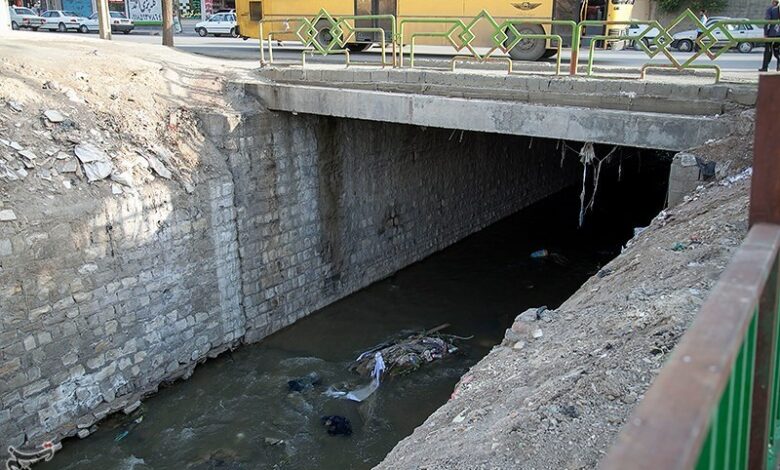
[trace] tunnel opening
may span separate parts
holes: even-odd
[[[538,160],[535,164],[557,167],[576,176],[544,199],[500,219],[447,247],[321,309],[253,345],[247,345],[202,365],[189,380],[164,388],[130,416],[113,416],[88,440],[70,442],[46,468],[70,469],[81,468],[181,468],[370,468],[379,463],[389,451],[449,398],[458,379],[499,343],[516,315],[531,307],[556,308],[585,281],[619,253],[623,245],[664,207],[671,156],[670,152],[599,145],[593,146],[596,156],[613,155],[601,164],[597,182],[595,165],[584,170],[578,154],[584,143],[418,129],[405,140],[396,140],[399,125],[385,130],[402,150],[408,170],[380,167],[378,173],[394,184],[400,171],[417,172],[414,162],[428,158],[418,152],[439,145],[499,152],[514,148],[545,153],[553,163]],[[423,330],[448,322],[448,333],[473,338],[459,343],[460,352],[405,375],[386,380],[372,398],[360,404],[324,396],[325,386],[354,387],[362,381],[347,369],[358,354],[403,330]],[[349,261],[349,245],[339,231],[358,206],[344,205],[350,171],[365,171],[360,162],[351,162],[331,140],[343,136],[333,120],[319,123],[318,151],[329,153],[329,159],[314,158],[324,203],[317,213],[328,222],[319,247],[327,257],[338,257],[340,266]],[[380,236],[405,240],[401,225],[409,223],[407,208],[422,201],[391,199],[369,210],[382,222],[371,228]],[[347,416],[353,427],[352,436],[329,436],[323,429],[320,417],[331,415]],[[286,382],[313,372],[322,376],[322,384],[303,392],[290,392]],[[284,165],[274,165],[272,173],[266,165],[262,178],[280,179]],[[449,197],[437,201],[443,214],[457,200]],[[325,281],[333,291],[343,279],[333,273]],[[422,175],[420,182],[436,186],[436,182]],[[359,150],[364,144],[347,140],[345,146],[355,145]],[[422,149],[409,146],[426,138]],[[561,162],[561,146],[569,148]],[[509,194],[496,190],[498,200]],[[582,207],[594,201],[581,217]],[[511,174],[502,176],[511,184]],[[547,255],[534,257],[542,249]]]

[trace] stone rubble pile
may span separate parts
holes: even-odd
[[[176,178],[182,182],[188,192],[192,191],[192,184],[182,180],[176,171],[176,155],[161,145],[150,145],[143,149],[135,148],[123,141],[122,136],[110,130],[108,125],[99,125],[86,130],[77,117],[59,109],[42,109],[36,113],[31,107],[17,101],[8,100],[0,110],[0,182],[25,185],[32,191],[47,193],[47,197],[53,198],[64,191],[84,189],[86,184],[97,184],[104,181],[111,181],[107,186],[113,195],[120,196],[125,193],[134,193],[144,184],[152,181],[157,177],[169,180]],[[0,200],[0,222],[14,221],[17,217],[13,210],[4,208]]]

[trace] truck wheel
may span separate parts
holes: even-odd
[[[330,21],[322,20],[316,26],[318,33],[315,40],[317,42],[321,45],[323,49],[328,49],[329,44],[333,41],[334,38],[330,29],[331,25]],[[340,45],[336,44],[333,49],[338,49]]]
[[[522,39],[508,52],[513,60],[530,61],[536,61],[540,59],[544,56],[546,49],[546,41],[543,39]],[[517,31],[521,34],[544,34],[544,29],[539,25],[524,24],[516,26]],[[506,33],[508,37],[507,42],[508,44],[513,42],[515,38],[514,33],[508,30]]]

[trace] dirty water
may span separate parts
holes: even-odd
[[[635,176],[621,167],[622,182],[610,181],[611,169],[605,169],[595,210],[583,229],[576,229],[580,188],[572,188],[501,221],[455,245],[362,290],[253,345],[244,346],[198,367],[191,379],[168,386],[142,404],[143,421],[128,427],[126,416],[110,418],[89,439],[64,441],[64,449],[49,463],[35,468],[68,470],[75,469],[368,469],[380,462],[392,448],[448,399],[457,380],[498,342],[516,315],[530,307],[559,305],[620,250],[621,244],[631,237],[633,227],[644,225],[661,209],[664,199],[664,164]],[[475,337],[461,343],[461,353],[427,365],[410,375],[390,378],[363,404],[333,399],[322,394],[329,385],[355,387],[367,384],[367,380],[348,371],[348,365],[364,350],[403,330],[421,330],[450,322],[448,333]],[[327,414],[348,417],[354,430],[351,436],[328,436],[319,419]],[[287,382],[314,371],[322,375],[322,385],[302,392],[288,392]],[[567,263],[533,259],[529,255],[542,248],[566,257]]]

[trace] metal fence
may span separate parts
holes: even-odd
[[[778,343],[780,325],[778,259],[780,248],[780,146],[775,145],[775,138],[780,132],[780,121],[775,118],[780,110],[780,75],[767,75],[760,78],[754,153],[754,161],[750,213],[750,231],[689,328],[622,431],[616,443],[601,464],[601,470],[649,469],[682,470],[776,469],[780,439],[780,349]]]
[[[779,25],[780,21],[732,19],[723,19],[705,26],[691,10],[686,10],[665,27],[656,21],[614,21],[588,20],[577,23],[573,21],[495,17],[485,10],[470,18],[408,17],[398,18],[393,15],[332,15],[323,9],[315,16],[275,15],[259,20],[261,64],[273,64],[274,39],[282,35],[292,36],[304,46],[300,63],[305,65],[306,55],[343,55],[347,66],[352,64],[349,47],[357,42],[356,32],[376,33],[382,57],[380,62],[366,65],[378,65],[382,67],[414,68],[419,66],[414,59],[421,39],[428,38],[440,41],[451,47],[455,54],[449,63],[453,71],[458,63],[471,62],[482,64],[493,62],[505,63],[509,73],[514,73],[517,62],[511,59],[510,51],[522,41],[544,41],[547,48],[555,51],[556,59],[553,72],[560,76],[563,60],[569,60],[569,75],[608,76],[593,67],[597,56],[604,46],[631,43],[646,55],[647,61],[638,68],[637,78],[644,78],[647,70],[657,68],[681,71],[701,69],[712,70],[716,83],[721,77],[721,69],[716,61],[727,51],[742,44],[754,45],[780,42],[780,38],[754,37],[735,37],[733,28],[748,25],[759,30],[768,25]],[[695,40],[689,40],[693,49],[690,54],[673,50],[674,30],[686,24],[699,31]],[[581,44],[589,42],[585,67],[580,67]],[[531,25],[544,26],[544,33],[529,33],[522,27]],[[609,33],[586,36],[587,28],[598,27]],[[357,27],[358,22],[382,23],[385,27]],[[629,25],[639,25],[642,29],[633,35],[628,33]],[[476,48],[477,42],[486,46]],[[475,31],[478,24],[483,29]]]

